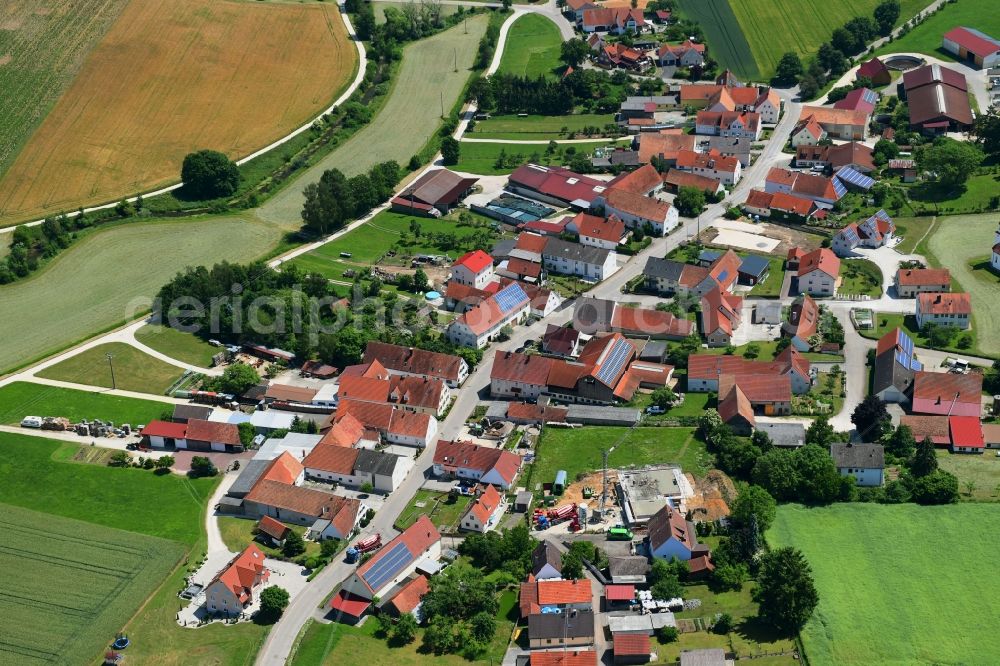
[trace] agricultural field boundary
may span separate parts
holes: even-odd
[[[315,123],[344,103],[351,97],[363,81],[367,66],[367,59],[363,43],[359,40],[347,13],[341,9],[339,13],[344,22],[348,37],[356,46],[359,57],[354,78],[335,101],[306,123],[264,147],[235,161],[237,165],[242,165],[283,145],[303,133],[310,130]],[[170,193],[180,188],[184,183],[178,182],[168,186],[123,199],[130,203],[135,203],[140,197],[148,198]],[[82,208],[84,214],[115,208],[122,199],[117,199],[108,203]],[[26,226],[30,227],[40,225],[45,219],[39,219],[31,221],[0,228],[0,235],[6,232],[11,232],[18,226]],[[80,211],[66,213],[67,217],[75,217]],[[8,243],[0,236],[0,243]]]

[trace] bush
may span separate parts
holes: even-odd
[[[677,628],[672,626],[664,626],[657,630],[656,634],[659,642],[662,644],[668,644],[677,641],[679,637],[679,632]]]
[[[184,192],[191,197],[198,199],[209,199],[233,195],[238,188],[240,176],[237,165],[220,152],[209,150],[203,150],[186,155],[182,163],[181,178],[184,184]]]
[[[263,624],[272,624],[278,620],[289,603],[289,593],[283,588],[276,586],[271,586],[263,590],[260,595],[260,609],[254,618],[256,622]]]

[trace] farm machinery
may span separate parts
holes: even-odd
[[[347,549],[346,554],[348,563],[354,563],[358,561],[363,554],[374,551],[382,546],[381,535],[377,533],[373,535],[358,541],[351,547]]]
[[[581,528],[577,504],[572,504],[566,504],[550,510],[536,509],[534,513],[533,520],[535,527],[539,530],[545,530],[552,526],[568,521],[570,521],[569,530],[578,532]]]

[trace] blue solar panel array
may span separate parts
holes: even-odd
[[[597,379],[606,385],[610,386],[620,373],[625,363],[632,348],[630,344],[624,340],[617,340],[611,349],[596,376]]]
[[[897,336],[895,357],[896,361],[905,367],[917,371],[922,370],[922,364],[913,356],[914,352],[914,344],[911,338],[901,331],[897,330]]]
[[[844,236],[848,242],[852,242],[856,243],[861,241],[857,234],[855,228],[851,227],[846,227],[844,230]]]
[[[865,89],[862,95],[862,98],[864,101],[873,105],[877,105],[879,95],[874,91],[869,89]]]
[[[865,190],[870,190],[876,184],[875,180],[857,171],[849,166],[845,166],[838,171],[836,178],[841,180],[848,184],[861,188]]]
[[[832,182],[833,186],[838,198],[842,197],[846,194],[847,190],[843,183],[838,177],[833,177]]]
[[[413,557],[405,543],[401,542],[393,546],[391,550],[380,558],[375,565],[362,576],[371,589],[377,591],[396,576],[398,572],[411,562]]]
[[[527,296],[523,289],[517,283],[513,283],[497,292],[495,296],[495,301],[502,312],[506,314],[527,300]]]

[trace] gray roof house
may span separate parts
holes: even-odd
[[[608,572],[613,584],[631,584],[644,585],[646,582],[646,575],[650,568],[649,560],[643,556],[617,556],[619,557],[609,557]]]
[[[720,648],[712,648],[710,649],[700,649],[681,652],[680,657],[680,666],[726,666],[727,663],[724,650]]]
[[[541,541],[532,553],[532,573],[537,580],[556,579],[561,578],[562,562],[561,554],[555,546],[555,545],[548,541]]]
[[[855,444],[851,443],[841,444],[835,443],[830,446],[830,452],[835,465],[842,476],[853,476],[859,486],[881,486],[884,481],[884,446],[877,444]]]

